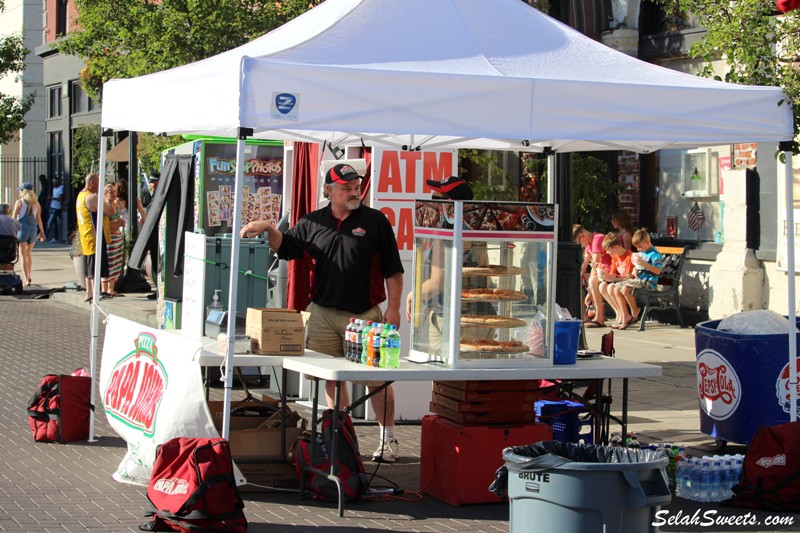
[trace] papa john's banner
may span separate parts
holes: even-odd
[[[149,481],[158,445],[176,437],[218,437],[206,405],[200,367],[195,358],[202,348],[200,341],[161,330],[153,329],[111,314],[108,320],[104,339],[99,387],[102,402],[108,421],[117,434],[127,442],[128,451],[113,476],[116,481],[146,486]]]

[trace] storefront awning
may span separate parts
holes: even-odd
[[[127,137],[122,140],[110,150],[108,151],[107,156],[107,162],[128,162],[129,156],[129,137]]]

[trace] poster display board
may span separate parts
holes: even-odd
[[[202,228],[206,235],[216,235],[220,233],[230,233],[233,221],[234,205],[234,187],[236,167],[236,145],[207,141],[203,145],[200,161],[199,185],[196,189],[197,212],[198,216],[197,227]],[[283,145],[278,145],[251,144],[245,145],[245,178],[242,190],[242,226],[253,220],[265,220],[276,225],[282,214],[283,174]]]

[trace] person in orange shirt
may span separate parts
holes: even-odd
[[[624,247],[619,235],[615,233],[608,233],[603,240],[602,247],[611,257],[611,264],[608,270],[602,272],[602,279],[600,285],[600,291],[603,297],[614,310],[616,318],[610,328],[617,329],[626,329],[630,323],[639,317],[632,317],[625,300],[619,293],[615,283],[630,279],[634,274],[635,267],[632,262],[632,252]]]

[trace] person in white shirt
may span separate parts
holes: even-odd
[[[52,196],[49,207],[49,213],[46,226],[46,235],[50,238],[48,242],[53,243],[60,242],[60,223],[62,203],[64,195],[64,187],[61,183],[60,178],[54,177],[53,182]]]

